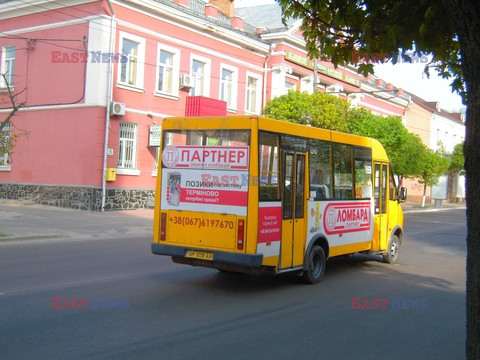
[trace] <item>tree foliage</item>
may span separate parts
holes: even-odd
[[[451,161],[449,169],[450,171],[464,175],[464,166],[465,160],[463,150],[464,146],[463,142],[456,145],[455,146],[453,151],[451,155]]]
[[[347,102],[332,95],[321,93],[308,94],[307,92],[289,91],[287,94],[268,101],[264,109],[264,115],[276,119],[302,124],[308,124],[312,126],[339,131],[345,131],[347,128],[346,120],[349,106]]]
[[[394,172],[402,177],[415,177],[420,175],[421,171],[421,164],[419,160],[419,155],[426,149],[418,136],[409,133],[402,123],[400,117],[383,117],[375,114],[365,109],[350,109],[348,116],[348,132],[359,135],[371,137],[380,141],[384,147],[391,162]]]
[[[373,72],[372,54],[383,54],[380,58],[388,57],[395,63],[399,57],[406,61],[411,61],[410,54],[427,53],[434,56],[426,71],[428,75],[430,68],[435,68],[444,78],[453,77],[453,88],[463,95],[465,91],[462,80],[462,71],[459,51],[460,45],[448,14],[442,1],[430,0],[372,1],[318,0],[277,0],[283,8],[284,20],[290,17],[302,19],[301,29],[307,44],[309,55],[333,62],[336,65],[346,65],[352,63],[359,65],[359,71],[365,74]]]
[[[24,91],[14,94],[8,82],[6,74],[2,74],[3,85],[5,83],[6,91],[6,95],[8,99],[12,106],[12,109],[5,119],[0,122],[0,154],[7,154],[11,155],[11,153],[20,134],[15,134],[11,132],[12,122],[13,118],[20,109],[26,105],[25,101],[18,102],[16,97]],[[22,131],[23,135],[28,135],[27,131]],[[8,132],[3,130],[8,127]],[[0,164],[1,165],[7,165],[5,164]]]
[[[422,165],[422,170],[418,181],[426,186],[432,186],[437,184],[440,176],[444,175],[447,171],[449,167],[450,163],[450,159],[446,157],[443,151],[434,151],[431,149],[425,149],[425,151],[421,153],[420,157],[420,161]]]
[[[289,93],[269,101],[264,109],[264,114],[269,117],[296,123],[305,124],[332,130],[346,132],[362,136],[371,137],[380,141],[384,147],[391,161],[394,172],[402,177],[415,177],[420,175],[422,167],[419,161],[419,154],[426,149],[418,137],[408,132],[401,122],[400,117],[384,117],[373,114],[370,110],[350,108],[347,101],[328,94],[322,93],[309,94],[291,90]]]

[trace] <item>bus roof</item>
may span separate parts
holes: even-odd
[[[247,116],[226,116],[204,117],[177,117],[165,118],[162,124],[162,128],[167,130],[195,130],[218,129],[255,129],[308,138],[317,139],[359,146],[372,147],[372,158],[375,160],[388,161],[387,155],[383,147],[379,141],[371,138],[314,127],[253,115]]]

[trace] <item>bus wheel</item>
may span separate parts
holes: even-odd
[[[305,283],[310,284],[314,284],[319,282],[323,277],[325,271],[325,267],[326,263],[325,254],[323,248],[315,244],[308,255],[307,268],[303,273],[302,279]]]
[[[388,247],[387,252],[383,257],[384,262],[391,264],[395,264],[399,253],[400,245],[400,243],[399,236],[395,235],[390,239]]]

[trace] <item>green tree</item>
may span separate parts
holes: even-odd
[[[346,118],[349,106],[346,101],[332,95],[320,93],[309,94],[305,92],[294,91],[290,91],[286,94],[268,101],[264,109],[264,115],[275,119],[314,126],[337,131],[345,131],[347,128]]]
[[[452,88],[462,94],[467,106],[466,138],[464,147],[467,187],[466,191],[467,201],[467,310],[466,314],[467,324],[466,355],[468,359],[480,359],[480,286],[480,205],[480,173],[477,168],[480,160],[480,83],[480,3],[476,0],[397,0],[360,1],[352,0],[276,0],[281,4],[285,20],[289,17],[302,19],[301,29],[307,44],[307,48],[312,58],[320,57],[331,61],[336,65],[361,62],[361,57],[355,57],[359,53],[366,53],[369,61],[373,53],[391,55],[395,63],[397,54],[408,60],[408,51],[426,52],[433,55],[433,59],[426,71],[433,67],[441,76],[452,79]],[[359,65],[359,71],[365,74],[373,71],[373,63],[364,63]]]
[[[23,91],[17,94],[13,93],[7,79],[6,74],[2,74],[3,82],[6,87],[6,95],[8,99],[12,106],[12,110],[10,112],[4,120],[0,121],[0,154],[5,154],[5,153],[10,155],[20,134],[13,134],[10,129],[11,129],[12,119],[21,108],[25,106],[26,103],[24,101],[20,102],[17,101],[17,96],[21,94]],[[28,135],[27,131],[22,131],[24,135]],[[3,131],[8,126],[8,132]],[[7,165],[5,164],[0,164],[1,165]]]
[[[464,144],[463,142],[456,145],[451,156],[451,161],[450,165],[449,170],[455,173],[460,173],[458,174],[464,175],[464,168],[465,160],[463,150]]]
[[[444,151],[439,151],[435,152],[430,149],[425,149],[420,156],[420,161],[422,165],[422,170],[419,177],[419,182],[424,185],[422,203],[422,207],[426,206],[425,205],[426,192],[427,186],[432,186],[437,184],[440,176],[444,175],[447,171],[449,167],[450,163],[450,159],[446,157]]]
[[[400,176],[400,181],[405,177],[415,177],[421,174],[420,154],[424,151],[424,147],[420,139],[416,135],[409,133],[403,125],[399,117],[384,117],[376,115],[365,109],[350,109],[348,116],[348,132],[359,135],[371,137],[380,141],[384,147],[391,162],[394,172]]]

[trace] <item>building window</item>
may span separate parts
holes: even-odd
[[[296,85],[294,83],[288,82],[286,80],[285,84],[285,88],[287,92],[290,91],[295,91],[296,89]]]
[[[9,86],[13,86],[14,76],[15,54],[15,46],[7,46],[2,48],[2,54],[1,75],[5,74],[6,80]],[[1,87],[6,87],[5,78],[4,80],[3,75],[0,80]]]
[[[136,163],[137,141],[137,124],[127,123],[120,123],[119,134],[119,141],[118,162],[117,167],[120,169],[136,169]]]
[[[180,61],[179,50],[159,45],[158,52],[157,82],[156,91],[160,93],[174,96],[178,96],[179,81],[179,63]]]
[[[141,88],[143,85],[145,40],[135,36],[121,33],[120,38],[120,43],[122,56],[121,58],[119,76],[118,82],[123,85]]]
[[[191,74],[193,78],[193,86],[191,89],[189,94],[192,96],[204,96],[208,97],[210,88],[210,66],[211,62],[207,59],[198,57],[193,57],[191,64]]]
[[[10,142],[10,124],[6,124],[0,133],[0,170],[10,169],[9,160],[9,150],[11,145]]]
[[[227,108],[235,110],[237,106],[237,89],[238,73],[237,69],[225,66],[221,66],[220,87],[220,100],[227,101]]]
[[[246,87],[246,98],[245,111],[249,113],[258,114],[260,113],[260,98],[261,94],[260,89],[260,77],[256,75],[251,74],[247,74]]]

